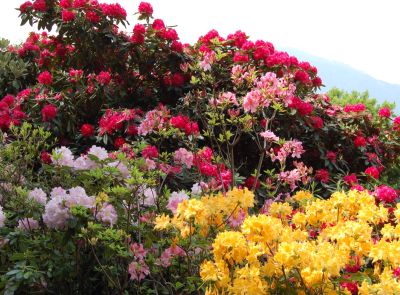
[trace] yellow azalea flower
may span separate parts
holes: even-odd
[[[313,195],[308,191],[299,191],[292,197],[295,201],[300,202],[301,202],[312,199],[313,197]]]
[[[210,261],[206,261],[202,263],[200,269],[200,275],[203,281],[217,281],[218,279],[218,270],[214,263]]]
[[[170,217],[164,214],[160,216],[157,216],[155,219],[155,225],[154,229],[159,230],[163,230],[167,228],[170,224],[171,219],[170,218]]]

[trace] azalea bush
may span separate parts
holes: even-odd
[[[22,23],[37,26],[43,33],[31,33],[23,44],[6,47],[0,54],[21,66],[21,75],[15,75],[7,68],[3,71],[10,81],[1,86],[0,115],[0,232],[0,289],[9,295],[25,291],[77,293],[192,294],[212,293],[253,294],[300,292],[315,294],[365,291],[387,283],[396,290],[398,263],[375,253],[374,243],[385,241],[395,244],[396,235],[389,239],[383,229],[391,224],[395,233],[398,195],[398,163],[400,120],[389,107],[371,109],[360,103],[337,105],[326,94],[316,94],[322,82],[315,67],[275,48],[269,41],[253,41],[241,30],[222,38],[215,29],[200,37],[195,44],[182,44],[175,29],[154,16],[152,5],[143,1],[138,8],[138,23],[127,33],[127,12],[118,4],[107,4],[86,0],[37,0],[24,2],[19,9]],[[359,233],[350,232],[352,226],[363,228],[363,248],[358,250]],[[252,223],[263,235],[263,241],[248,231]],[[329,228],[348,234],[353,240],[337,237]],[[355,272],[347,271],[353,262],[360,266]],[[304,257],[306,251],[315,253],[316,258]],[[234,254],[222,245],[233,245]],[[282,253],[292,246],[292,254]],[[264,230],[269,223],[275,229]]]

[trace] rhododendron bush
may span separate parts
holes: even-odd
[[[127,12],[118,4],[106,4],[91,0],[37,0],[24,2],[19,9],[22,22],[37,26],[45,32],[31,33],[24,44],[9,47],[0,53],[26,66],[21,78],[4,71],[7,83],[1,88],[0,114],[0,290],[7,294],[31,292],[123,294],[358,294],[395,294],[399,292],[397,278],[400,272],[397,259],[398,183],[395,172],[398,165],[400,119],[384,106],[373,114],[361,103],[336,106],[327,95],[316,93],[323,84],[315,67],[275,48],[270,42],[252,40],[241,30],[222,38],[215,29],[200,37],[196,44],[181,44],[176,30],[153,16],[153,6],[143,1],[138,8],[138,23],[127,33]]]

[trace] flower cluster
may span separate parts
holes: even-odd
[[[375,205],[375,198],[367,193],[353,190],[347,194],[342,192],[334,193],[330,199],[326,200],[315,199],[309,192],[299,192],[286,203],[273,203],[267,215],[253,215],[246,218],[238,231],[227,230],[217,235],[212,246],[213,260],[207,260],[202,263],[200,274],[203,280],[209,284],[207,294],[218,294],[225,292],[233,294],[263,294],[285,290],[293,289],[312,294],[338,294],[345,291],[357,294],[357,288],[361,294],[372,294],[374,290],[385,290],[392,295],[399,291],[399,284],[393,270],[399,267],[395,249],[398,242],[398,236],[395,232],[398,225],[392,225],[393,220],[397,223],[400,212],[400,206],[396,207],[391,218],[387,208]],[[374,284],[368,283],[367,278],[357,282],[356,277],[364,278],[373,277]],[[371,273],[367,270],[375,267],[375,272]],[[381,262],[385,265],[384,269],[380,269]]]

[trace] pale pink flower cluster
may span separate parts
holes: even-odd
[[[70,149],[66,148],[67,147],[56,148],[53,153],[52,160],[55,165],[64,166],[70,167],[76,170],[89,170],[95,168],[99,166],[99,164],[89,158],[90,155],[96,157],[99,161],[103,161],[109,159],[109,155],[106,149],[93,145],[88,151],[87,155],[81,155],[75,159]],[[116,161],[106,164],[111,167],[116,167],[120,172],[124,178],[130,177],[130,173],[128,168],[125,164],[120,161]]]
[[[4,227],[5,222],[6,218],[5,214],[4,214],[2,206],[0,206],[0,228],[3,227]]]
[[[193,185],[191,189],[191,193],[194,195],[201,195],[202,193],[202,188],[201,183],[197,183],[193,184]]]
[[[291,98],[294,95],[296,88],[294,84],[290,83],[284,78],[277,78],[276,74],[272,72],[268,72],[255,81],[256,88],[250,91],[245,97],[243,101],[243,107],[246,112],[250,112],[252,113],[256,112],[259,107],[268,107],[272,101],[283,102],[287,106]]]
[[[241,226],[246,216],[246,212],[242,209],[240,209],[240,210],[236,212],[229,217],[228,222],[230,226],[235,228]]]
[[[174,214],[178,213],[177,212],[177,210],[178,204],[185,200],[189,200],[189,196],[183,191],[179,191],[181,192],[172,192],[169,198],[168,203],[166,207],[168,209]]]
[[[271,160],[274,161],[279,160],[280,164],[285,162],[287,157],[291,156],[293,158],[300,158],[301,156],[305,151],[303,147],[301,142],[297,140],[292,140],[290,141],[286,141],[282,146],[277,153],[276,155],[273,150],[274,149],[271,149],[270,154]]]
[[[200,67],[205,71],[209,71],[211,70],[211,66],[216,60],[216,56],[214,51],[210,51],[205,54],[204,58],[200,63]]]
[[[231,78],[232,82],[236,85],[238,85],[242,83],[249,78],[251,74],[244,68],[240,65],[234,65],[231,71]]]
[[[141,198],[140,198],[142,206],[153,206],[156,204],[158,196],[156,190],[153,188],[149,188],[145,186],[142,186],[138,191],[139,195],[141,195]]]
[[[101,208],[97,213],[96,216],[101,222],[109,224],[111,226],[115,225],[117,221],[118,217],[117,213],[113,205],[112,205],[108,203],[104,203]]]
[[[303,162],[298,162],[294,161],[295,169],[288,171],[281,172],[279,175],[279,180],[284,182],[287,183],[292,191],[297,187],[297,183],[301,181],[304,185],[305,184],[307,183],[309,179],[308,172],[309,169],[305,166]]]
[[[260,90],[256,89],[249,92],[248,92],[243,101],[243,107],[245,111],[245,112],[249,112],[254,113],[256,112],[259,106],[268,107],[269,105],[269,101],[265,100]]]
[[[35,188],[28,193],[28,197],[33,200],[34,200],[40,204],[45,205],[47,201],[47,194],[40,188]]]
[[[134,260],[130,263],[128,267],[128,271],[130,275],[130,279],[133,280],[140,281],[144,279],[150,272],[149,268],[145,261],[145,257],[147,254],[147,250],[144,249],[142,244],[139,244],[135,243],[130,245],[130,250],[134,256]]]
[[[50,194],[51,200],[45,205],[45,211],[43,215],[43,220],[46,225],[51,228],[60,229],[65,228],[67,221],[71,218],[70,209],[71,207],[79,205],[91,209],[93,209],[95,205],[95,198],[87,196],[85,190],[81,187],[76,187],[72,188],[67,191],[60,187],[57,187],[52,190]]]
[[[180,247],[176,245],[172,245],[172,246],[168,248],[161,254],[160,258],[157,263],[158,264],[164,267],[169,267],[171,264],[171,259],[175,257],[182,257],[186,256],[186,254],[184,250]]]
[[[25,231],[31,231],[35,229],[39,228],[39,224],[38,221],[32,218],[25,218],[20,220],[19,219],[18,225],[18,229]]]
[[[214,98],[209,101],[211,105],[216,105],[214,106],[223,105],[233,105],[237,106],[239,105],[235,94],[231,92],[224,92],[220,94],[217,99]]]
[[[184,148],[180,148],[174,152],[174,161],[179,164],[184,165],[189,169],[193,166],[193,160],[194,158],[193,153]]]
[[[275,133],[269,130],[267,130],[265,131],[260,133],[261,136],[269,142],[279,141],[279,137],[274,134]]]
[[[161,130],[165,128],[168,121],[169,113],[168,109],[164,106],[160,106],[159,109],[155,109],[148,112],[147,112],[145,117],[141,123],[138,128],[138,134],[141,135],[146,135],[153,132],[155,130]]]
[[[130,275],[130,279],[133,280],[139,281],[143,280],[146,276],[150,274],[150,270],[147,264],[143,261],[134,261],[130,263],[128,267],[128,271]]]
[[[73,167],[74,165],[74,157],[71,150],[64,146],[57,148],[54,150],[52,155],[51,158],[53,164],[61,166]]]

